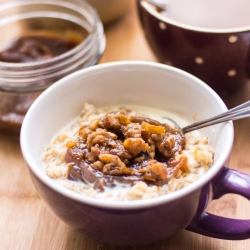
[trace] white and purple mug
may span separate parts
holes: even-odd
[[[55,214],[70,226],[100,241],[118,245],[128,245],[132,246],[152,243],[170,236],[185,228],[191,231],[216,238],[235,240],[250,238],[250,220],[230,219],[204,212],[210,199],[216,199],[227,193],[235,193],[250,199],[250,176],[226,167],[233,143],[234,131],[232,122],[228,122],[211,126],[200,130],[208,139],[215,151],[214,162],[209,170],[200,179],[186,187],[172,193],[158,197],[143,200],[125,201],[108,201],[91,197],[87,197],[69,190],[56,183],[46,175],[42,156],[45,148],[57,134],[79,115],[84,103],[87,102],[92,103],[98,107],[109,105],[126,104],[134,104],[146,106],[168,111],[179,116],[188,123],[194,122],[194,117],[199,120],[213,116],[227,110],[226,106],[219,96],[207,85],[197,78],[179,69],[158,63],[129,61],[109,63],[94,66],[81,70],[62,79],[42,93],[30,108],[23,122],[21,133],[21,149],[30,171],[33,182],[38,192]]]

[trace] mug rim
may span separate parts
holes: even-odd
[[[75,72],[61,79],[47,89],[37,98],[28,111],[24,119],[20,135],[20,144],[22,153],[28,167],[34,176],[35,176],[44,184],[61,195],[78,202],[96,207],[102,208],[119,210],[130,209],[137,209],[153,207],[173,201],[194,192],[202,187],[207,183],[220,171],[230,154],[233,143],[234,132],[233,127],[233,123],[230,121],[225,129],[228,129],[228,141],[225,147],[224,154],[217,160],[216,165],[210,168],[208,172],[198,180],[186,187],[168,194],[163,195],[158,197],[150,198],[144,200],[122,201],[112,201],[107,202],[103,199],[100,199],[79,194],[65,188],[56,183],[40,170],[36,162],[29,153],[27,139],[30,135],[28,129],[29,120],[32,119],[33,114],[36,113],[36,106],[45,101],[47,97],[47,93],[54,92],[70,82],[71,84],[83,75],[93,74],[97,72],[103,72],[106,70],[111,71],[115,71],[115,68],[120,68],[129,67],[134,70],[138,67],[147,67],[171,71],[179,75],[183,75],[191,81],[199,85],[200,85],[213,95],[215,99],[219,102],[222,108],[226,111],[227,107],[217,93],[202,81],[189,73],[177,68],[155,62],[135,61],[120,61],[118,62],[110,62],[92,66]]]
[[[161,21],[183,29],[197,32],[206,33],[222,34],[235,33],[248,32],[250,29],[250,25],[246,26],[243,26],[235,28],[217,28],[219,29],[213,28],[208,28],[191,25],[176,21],[166,16],[164,16],[149,6],[149,2],[148,4],[146,1],[136,0],[139,1],[140,8],[144,8],[149,13],[157,19]]]

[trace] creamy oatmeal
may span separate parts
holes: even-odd
[[[102,199],[121,200],[132,200],[145,199],[164,195],[182,188],[194,182],[206,173],[213,161],[214,151],[208,142],[207,138],[197,131],[191,132],[184,135],[174,126],[166,123],[161,112],[159,117],[154,113],[138,107],[109,107],[98,109],[92,105],[86,103],[79,118],[73,122],[70,126],[60,133],[46,149],[43,158],[46,168],[47,175],[64,187],[84,195]]]

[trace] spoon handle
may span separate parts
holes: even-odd
[[[198,122],[194,123],[183,128],[182,127],[182,132],[185,133],[198,129],[205,127],[223,122],[245,118],[250,116],[250,101],[248,101],[244,103],[221,114],[205,120]]]

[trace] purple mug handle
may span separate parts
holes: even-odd
[[[193,232],[207,236],[215,238],[231,240],[241,240],[250,238],[250,220],[244,220],[227,218],[211,214],[204,211],[204,205],[201,212],[200,210],[194,219],[186,229]],[[212,181],[213,196],[212,199],[219,199],[222,195],[230,193],[234,194],[238,194],[250,200],[250,176],[246,174],[224,167],[220,172]],[[203,200],[207,198],[206,194],[202,198]],[[207,194],[209,192],[206,190]]]

